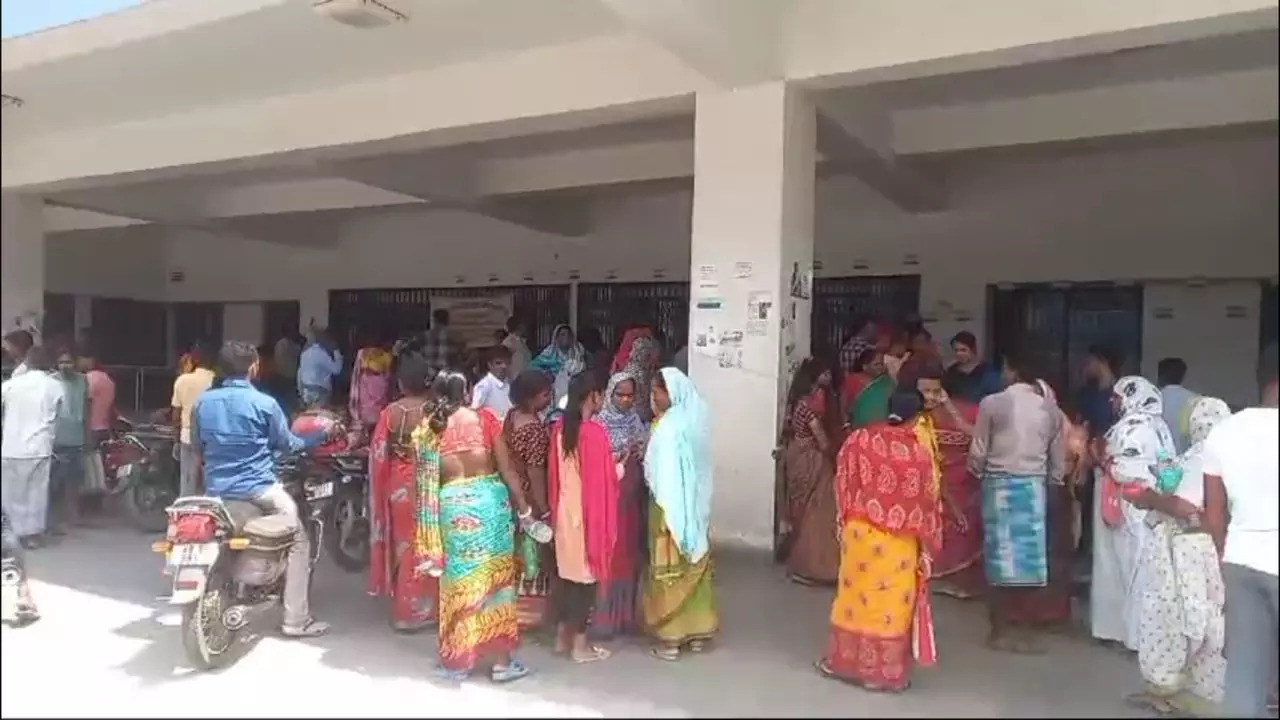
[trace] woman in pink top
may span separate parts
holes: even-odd
[[[588,643],[587,629],[594,610],[598,581],[610,579],[613,551],[617,541],[618,472],[606,429],[592,418],[603,404],[603,394],[596,373],[584,372],[573,377],[569,385],[565,414],[551,431],[548,476],[548,498],[555,531],[555,556],[560,582],[552,594],[552,614],[557,630],[555,649],[558,654],[568,654],[574,662],[585,663],[606,659],[610,652]]]

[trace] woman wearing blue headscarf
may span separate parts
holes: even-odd
[[[657,642],[651,653],[659,659],[677,661],[682,651],[702,652],[719,628],[712,582],[712,567],[709,552],[709,524],[712,472],[709,445],[709,419],[707,408],[687,376],[674,367],[666,367],[653,377],[651,389],[652,406],[656,417],[645,456],[645,478],[653,498],[648,521],[649,556],[642,583],[642,609],[646,630]]]

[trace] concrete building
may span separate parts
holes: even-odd
[[[216,326],[223,337],[265,338],[281,321],[326,323],[346,290],[553,286],[563,307],[541,303],[546,316],[609,315],[584,300],[585,287],[629,283],[679,283],[678,314],[689,302],[689,337],[712,334],[719,347],[691,354],[691,373],[716,413],[716,533],[757,546],[770,543],[773,494],[772,450],[786,377],[816,339],[830,346],[846,308],[892,305],[886,294],[904,291],[941,340],[964,328],[995,344],[1037,348],[1065,380],[1071,361],[1093,338],[1124,341],[1144,371],[1169,354],[1187,359],[1196,389],[1247,403],[1258,344],[1274,336],[1277,262],[1277,3],[1273,0],[1161,0],[1141,3],[906,0],[383,0],[400,18],[355,0],[154,0],[115,14],[3,41],[3,312],[5,326],[30,315],[135,339],[133,364],[163,362],[188,334]]]

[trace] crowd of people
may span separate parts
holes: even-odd
[[[995,363],[983,362],[973,335],[963,331],[950,340],[954,363],[945,368],[928,331],[918,323],[899,330],[867,322],[842,347],[835,366],[811,358],[801,365],[791,383],[780,446],[778,548],[794,582],[836,585],[827,650],[816,666],[822,674],[872,690],[898,692],[908,688],[912,666],[930,664],[935,658],[930,593],[985,599],[989,620],[988,647],[1014,653],[1043,653],[1040,633],[1070,623],[1076,587],[1086,581],[1090,631],[1096,639],[1136,653],[1146,686],[1127,700],[1165,714],[1210,715],[1223,706],[1235,717],[1264,717],[1269,690],[1274,703],[1277,624],[1277,360],[1274,346],[1263,354],[1260,406],[1233,414],[1224,401],[1185,389],[1186,363],[1173,357],[1159,363],[1159,386],[1139,376],[1117,377],[1118,361],[1106,348],[1091,348],[1083,374],[1086,386],[1067,403],[1020,355],[1008,352]],[[1088,572],[1074,572],[1080,557],[1088,558]]]
[[[934,592],[986,602],[991,649],[1025,655],[1044,652],[1041,633],[1071,622],[1073,596],[1084,580],[1092,636],[1136,653],[1146,686],[1129,700],[1161,712],[1204,715],[1220,703],[1239,716],[1261,716],[1274,685],[1277,629],[1277,363],[1274,347],[1264,353],[1261,404],[1233,415],[1225,402],[1185,388],[1186,364],[1174,357],[1160,362],[1157,382],[1117,374],[1118,361],[1106,348],[1090,349],[1078,393],[1058,392],[1017,352],[986,362],[970,332],[952,337],[949,367],[925,326],[863,323],[831,362],[808,358],[791,379],[779,441],[777,555],[795,583],[835,587],[827,643],[817,671],[875,692],[907,690],[913,668],[936,658],[930,597]],[[614,353],[585,346],[567,324],[555,328],[545,349],[530,352],[522,323],[513,317],[478,361],[450,329],[447,311],[436,312],[431,330],[391,342],[359,342],[349,373],[331,335],[317,327],[306,344],[287,334],[263,357],[250,345],[229,342],[216,354],[197,344],[174,385],[171,413],[180,430],[182,491],[243,498],[296,522],[297,509],[276,482],[269,451],[314,446],[327,438],[294,436],[284,411],[333,405],[339,382],[348,376],[345,416],[370,447],[371,594],[389,598],[389,623],[400,633],[436,627],[440,669],[451,678],[483,673],[501,683],[530,672],[514,655],[522,634],[545,633],[556,652],[579,664],[609,658],[608,641],[620,635],[647,635],[654,658],[671,661],[708,649],[719,628],[710,549],[710,412],[684,371],[665,362],[654,329],[631,327]],[[76,518],[66,489],[93,475],[92,451],[114,418],[112,387],[87,350],[61,349],[52,357],[26,334],[10,333],[4,349],[19,364],[4,385],[4,505],[6,547],[32,548]],[[284,632],[314,637],[328,628],[309,615],[305,547],[291,556]]]

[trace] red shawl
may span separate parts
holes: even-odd
[[[600,424],[593,420],[586,420],[581,425],[577,451],[582,489],[582,512],[588,565],[597,581],[610,580],[612,554],[617,541],[618,527],[619,480],[607,432]],[[548,497],[552,519],[556,517],[559,499],[560,475],[560,442],[563,420],[552,427],[548,460]]]
[[[641,337],[650,337],[651,333],[650,329],[646,327],[634,327],[625,331],[623,338],[620,343],[618,350],[613,359],[610,369],[610,374],[615,374],[623,370],[629,362],[632,346],[636,340]]]
[[[930,554],[935,554],[942,547],[942,527],[939,480],[935,475],[933,460],[927,448],[919,441],[912,423],[897,426],[880,423],[854,431],[839,451],[835,483],[839,517],[842,525],[850,519],[862,519],[888,532],[915,535]]]

